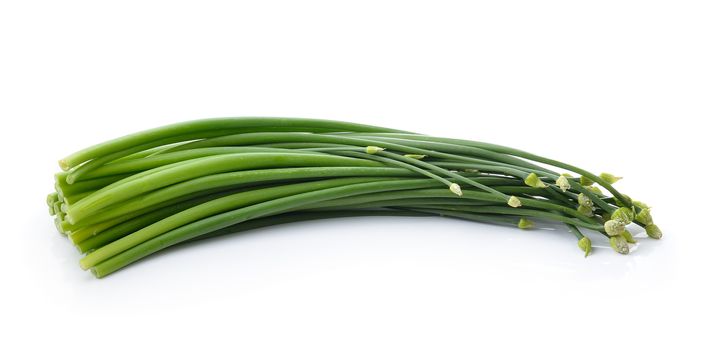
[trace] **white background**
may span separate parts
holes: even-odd
[[[194,348],[219,347],[251,349],[484,348],[701,348],[702,282],[701,168],[702,128],[694,121],[704,116],[704,10],[698,1],[486,1],[259,1],[248,2],[54,1],[7,1],[0,4],[0,117],[2,121],[2,244],[0,248],[0,344],[2,348]],[[58,159],[82,147],[142,129],[194,118],[246,115],[316,117],[367,123],[438,135],[480,140],[513,146],[577,164],[597,172],[607,171],[626,177],[617,187],[654,207],[654,216],[666,235],[661,241],[643,239],[631,255],[618,256],[597,239],[594,255],[584,259],[567,231],[522,231],[438,218],[381,218],[333,220],[276,227],[172,249],[99,281],[78,267],[79,254],[54,229],[44,203]]]

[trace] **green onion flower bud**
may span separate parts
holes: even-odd
[[[613,250],[621,254],[628,254],[629,252],[629,248],[628,243],[624,237],[620,235],[617,235],[609,238],[611,248],[612,246]]]
[[[541,181],[537,174],[533,173],[530,173],[526,178],[524,182],[527,185],[534,188],[546,188],[547,186],[546,184]]]
[[[583,206],[591,208],[593,208],[593,203],[589,197],[582,193],[581,192],[578,196],[578,203]]]
[[[450,191],[459,196],[462,196],[463,194],[460,186],[456,183],[451,183],[451,185],[449,187]]]
[[[581,250],[585,252],[585,257],[587,257],[590,253],[592,249],[591,241],[588,237],[584,236],[578,242],[578,246]]]
[[[524,218],[521,218],[518,223],[518,228],[523,229],[529,229],[534,227],[534,222]]]
[[[651,207],[646,204],[645,203],[640,201],[632,200],[632,203],[637,207],[641,209],[650,209]]]
[[[620,221],[616,220],[611,220],[605,221],[604,228],[606,232],[609,236],[616,236],[621,234],[625,229],[625,224]]]
[[[651,225],[653,224],[653,220],[649,208],[642,208],[640,212],[635,216],[635,220],[642,224],[647,225]]]
[[[600,195],[603,195],[603,193],[601,189],[599,187],[595,186],[587,186],[585,188],[593,193]]]
[[[581,176],[580,179],[580,184],[584,186],[589,186],[593,184],[594,182],[590,179],[583,176]]]
[[[556,185],[564,192],[571,188],[571,187],[567,178],[563,175],[561,175],[556,181]]]
[[[366,149],[366,153],[371,154],[375,154],[381,151],[384,151],[385,149],[380,147],[374,146],[367,146]]]
[[[621,222],[625,225],[629,224],[633,221],[634,217],[633,211],[630,209],[625,207],[621,207],[616,210],[612,213],[611,214],[611,219],[613,220],[617,220]]]
[[[403,156],[410,158],[420,160],[424,159],[426,156],[427,155],[419,154],[406,154]]]
[[[633,238],[632,234],[627,230],[629,229],[625,229],[622,233],[621,235],[624,237],[627,242],[633,244],[637,243],[637,241]]]
[[[650,224],[645,226],[646,233],[649,237],[655,239],[659,239],[662,237],[662,233],[658,226],[654,224]]]
[[[508,201],[508,205],[515,208],[520,207],[522,204],[520,200],[520,199],[515,196],[511,196]]]
[[[579,205],[577,209],[578,212],[588,217],[592,217],[594,215],[593,212],[593,208],[582,205]]]
[[[618,177],[613,175],[609,173],[601,173],[599,177],[601,178],[605,181],[610,184],[614,184],[615,183],[619,180],[623,178],[622,177]]]

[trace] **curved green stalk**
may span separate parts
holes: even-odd
[[[243,154],[229,154],[212,156],[176,163],[176,166],[170,167],[157,172],[128,181],[112,188],[108,187],[98,190],[69,208],[67,214],[67,220],[72,223],[77,223],[99,210],[132,197],[176,183],[212,174],[240,170],[249,170],[253,169],[317,165],[318,166],[378,166],[376,162],[366,160],[319,154],[312,154],[247,153]]]

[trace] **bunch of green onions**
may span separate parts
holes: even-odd
[[[648,206],[619,192],[612,186],[619,178],[607,173],[598,176],[575,166],[515,149],[481,142],[435,137],[379,127],[335,121],[309,119],[244,117],[199,120],[170,125],[129,135],[87,148],[62,159],[59,163],[63,171],[55,175],[55,191],[49,195],[47,202],[57,228],[85,255],[79,265],[101,278],[159,250],[183,242],[282,223],[335,217],[377,215],[442,216],[529,229],[535,226],[534,220],[563,223],[587,256],[591,250],[591,241],[583,232],[606,235],[616,253],[627,254],[634,240],[626,225],[633,224],[643,227],[649,237],[659,239],[662,233],[653,222]]]

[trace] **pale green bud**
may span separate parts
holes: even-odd
[[[571,188],[571,187],[567,178],[563,175],[561,175],[556,181],[556,185],[564,192],[565,192]]]
[[[650,225],[646,225],[645,229],[648,236],[654,239],[659,239],[662,237],[662,233],[658,226],[654,224],[648,224]]]
[[[628,243],[625,238],[621,235],[617,235],[617,236],[610,237],[609,241],[611,246],[613,250],[621,254],[628,254],[629,252],[629,248]]]
[[[519,198],[515,196],[511,196],[508,201],[508,205],[515,208],[520,207],[522,204]]]
[[[627,230],[629,229],[625,229],[621,234],[625,239],[628,243],[634,244],[638,242],[633,238],[632,234]]]
[[[593,193],[600,195],[603,195],[603,193],[601,189],[599,187],[595,186],[587,186],[585,188]]]
[[[384,151],[385,149],[380,147],[374,146],[367,146],[366,149],[366,153],[371,154],[375,154],[381,151]]]
[[[649,208],[644,208],[635,216],[635,220],[642,224],[646,225],[650,225],[653,224],[653,220]]]
[[[582,193],[581,192],[578,196],[578,203],[583,206],[591,208],[593,208],[593,203],[591,199],[589,197]]]
[[[622,179],[622,177],[618,177],[613,175],[609,173],[601,173],[599,177],[603,179],[605,181],[610,184],[612,184]]]
[[[534,222],[524,218],[521,218],[518,223],[518,228],[523,229],[529,229],[534,227]]]
[[[633,221],[634,217],[633,211],[630,209],[625,207],[621,207],[616,210],[612,213],[611,214],[611,220],[617,220],[621,222],[625,225],[629,224]]]
[[[585,252],[585,257],[587,257],[590,253],[592,249],[591,241],[588,237],[584,236],[578,242],[578,246],[581,250]]]
[[[650,209],[651,207],[645,203],[640,201],[632,200],[632,203],[637,207],[641,209]]]
[[[621,234],[625,229],[625,224],[620,221],[616,220],[611,220],[605,221],[604,228],[606,232],[609,236],[616,236]]]
[[[460,186],[456,183],[452,183],[449,187],[450,191],[459,196],[462,196],[463,194]]]
[[[588,217],[592,217],[594,215],[593,213],[593,209],[590,207],[585,206],[583,205],[579,205],[577,209],[578,212]]]
[[[537,174],[533,173],[530,173],[526,178],[524,182],[527,185],[534,188],[545,188],[548,186],[542,181],[541,181]]]
[[[594,182],[590,179],[583,176],[581,176],[579,182],[580,180],[580,184],[584,186],[589,186],[593,184]]]

